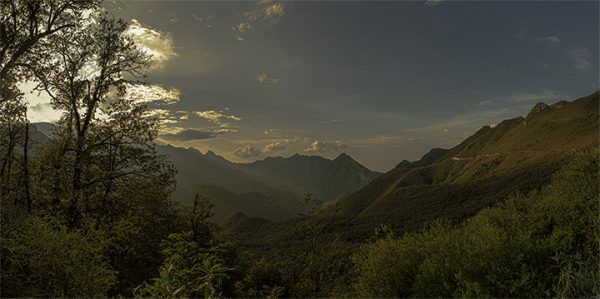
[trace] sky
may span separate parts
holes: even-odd
[[[387,171],[403,160],[416,160],[433,147],[451,148],[482,127],[526,114],[535,103],[577,99],[599,89],[599,1],[482,2],[414,1],[362,2],[186,1],[117,1],[108,3],[107,8],[117,16],[131,22],[129,32],[156,61],[147,77],[156,87],[141,94],[167,98],[152,105],[163,124],[159,141],[183,147],[194,147],[203,152],[210,150],[232,161],[247,162],[271,156],[290,156],[296,153],[333,158],[344,152],[372,170]],[[52,121],[52,115],[42,97],[31,101],[30,116],[39,121]]]

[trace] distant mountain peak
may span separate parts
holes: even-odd
[[[210,156],[214,157],[218,156],[213,152],[214,151],[208,150],[205,155],[206,156]]]
[[[406,168],[410,168],[412,164],[412,163],[407,160],[402,160],[398,165],[397,163],[396,168],[402,168],[400,169]]]
[[[350,156],[345,153],[342,153],[338,155],[339,156],[335,158],[334,161],[337,160],[349,160],[347,159],[353,160]]]
[[[535,105],[528,114],[527,117],[529,117],[534,114],[539,113],[549,108],[550,106],[544,103],[542,103],[540,102]]]
[[[551,108],[558,109],[563,107],[570,102],[563,100],[561,101],[560,101],[550,106]]]

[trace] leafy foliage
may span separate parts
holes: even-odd
[[[196,297],[215,298],[222,296],[221,289],[224,281],[230,278],[228,274],[232,269],[224,265],[224,260],[222,256],[227,252],[227,245],[210,243],[208,248],[204,248],[197,242],[193,240],[193,231],[181,234],[171,234],[166,241],[164,253],[167,257],[160,269],[158,278],[153,279],[151,284],[145,283],[136,290],[135,295],[142,297],[165,297],[169,298],[184,297]]]
[[[578,157],[553,177],[551,184],[539,192],[534,192],[526,196],[516,196],[498,207],[486,209],[457,227],[453,227],[447,222],[436,222],[422,232],[408,234],[399,239],[387,237],[366,245],[354,258],[359,274],[355,286],[356,295],[363,297],[541,297],[549,296],[576,297],[598,296],[600,289],[598,277],[600,263],[598,229],[600,222],[598,215],[599,192],[598,187],[598,151]]]
[[[9,231],[3,230],[1,246],[2,266],[2,297],[91,297],[106,296],[110,288],[116,281],[116,274],[104,255],[105,243],[102,236],[92,232],[71,231],[54,219],[46,217],[34,217],[26,217],[18,227]]]

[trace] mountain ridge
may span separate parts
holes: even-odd
[[[250,163],[233,163],[211,151],[204,153],[195,148],[182,148],[169,145],[157,146],[159,153],[167,155],[178,171],[176,178],[178,185],[174,197],[179,203],[188,204],[195,194],[215,194],[212,188],[219,187],[227,189],[229,193],[222,192],[212,199],[217,206],[239,207],[235,210],[227,211],[218,208],[217,218],[224,218],[235,212],[242,212],[252,216],[263,216],[275,221],[293,217],[305,209],[300,203],[304,194],[308,193],[327,202],[358,190],[380,174],[372,171],[362,165],[345,153],[332,160],[319,156],[305,156],[297,153],[289,157],[270,157]],[[258,197],[261,205],[269,206],[268,210],[273,211],[271,216],[260,213],[249,204],[245,206],[240,204],[240,198],[247,198],[250,193],[257,193],[263,195]],[[277,201],[277,205],[271,207],[265,203],[269,200]]]
[[[599,146],[599,97],[597,92],[588,96],[579,98],[570,102],[562,101],[542,109],[536,104],[526,116],[505,120],[494,126],[485,126],[451,149],[432,149],[419,160],[411,162],[404,160],[393,169],[380,176],[361,189],[326,206],[314,220],[294,219],[281,224],[261,223],[261,228],[252,234],[246,233],[254,230],[247,228],[241,231],[230,230],[241,242],[253,246],[260,246],[261,242],[282,243],[293,247],[296,241],[291,232],[299,227],[315,225],[314,221],[320,222],[322,237],[357,241],[367,239],[377,226],[384,224],[399,234],[415,231],[434,220],[442,218],[457,223],[483,209],[498,204],[514,194],[528,193],[548,183],[551,175],[564,165],[578,152],[591,150]],[[238,217],[237,222],[239,227],[243,217]],[[328,237],[326,232],[337,232]],[[269,246],[263,246],[264,250],[269,250]]]

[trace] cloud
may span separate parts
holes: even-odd
[[[250,30],[251,26],[249,22],[240,22],[236,27],[237,31],[241,33],[244,33]]]
[[[204,24],[204,27],[209,28],[214,27],[216,24],[215,17],[207,14],[206,11],[205,11],[200,14],[194,13],[191,14],[192,18],[196,21]]]
[[[554,44],[558,44],[562,41],[556,36],[546,36],[546,37],[534,39],[538,42],[542,42]]]
[[[248,21],[253,22],[264,21],[269,19],[281,17],[285,14],[285,6],[281,3],[262,3],[267,5],[255,10],[244,13],[244,16]]]
[[[266,135],[271,135],[276,134],[279,132],[275,129],[268,129],[264,130],[263,134]]]
[[[175,88],[167,89],[160,85],[154,84],[150,85],[140,84],[126,84],[126,90],[125,97],[132,99],[140,103],[152,103],[173,104],[179,102],[181,94],[179,90]]]
[[[479,104],[480,105],[482,106],[487,105],[492,103],[492,100],[487,100],[483,101],[480,101]]]
[[[161,128],[160,129],[161,131],[165,130],[165,127],[168,126],[176,124],[179,122],[176,116],[174,115],[172,110],[164,109],[151,109],[147,111],[147,115],[152,118],[156,119]]]
[[[275,152],[280,152],[288,148],[288,146],[295,144],[300,144],[305,143],[309,140],[305,137],[299,136],[293,136],[293,137],[282,139],[280,139],[272,143],[268,144],[263,147],[263,153],[268,154],[277,153]]]
[[[438,6],[444,2],[444,0],[429,0],[425,1],[424,5],[428,7],[434,7]]]
[[[328,124],[332,124],[342,122],[342,120],[338,119],[334,119],[330,120],[327,120],[318,122],[318,124],[324,125]]]
[[[378,135],[371,137],[348,140],[348,143],[353,146],[361,146],[384,145],[388,145],[411,144],[420,144],[424,143],[423,141],[415,138],[411,136],[401,135],[394,135],[384,134],[382,135]]]
[[[288,146],[289,143],[285,141],[281,142],[277,142],[269,144],[268,143],[265,147],[264,145],[263,151],[264,153],[269,154],[279,152],[285,150]]]
[[[253,146],[249,145],[245,145],[240,147],[239,147],[232,153],[236,156],[242,158],[250,158],[257,157],[261,155],[261,150]]]
[[[588,49],[584,48],[572,48],[565,51],[574,68],[580,70],[588,70],[592,65],[590,60],[591,58],[591,53]]]
[[[215,138],[219,133],[192,129],[186,129],[175,133],[167,134],[162,134],[160,137],[165,140],[172,141],[180,141],[201,140]]]
[[[51,102],[51,97],[45,92],[36,90],[38,83],[35,81],[30,80],[17,83],[17,88],[22,92],[24,101],[27,105],[27,117],[30,122],[55,122],[59,120],[61,116],[61,112],[53,108]]]
[[[144,27],[140,22],[133,18],[125,32],[125,34],[130,36],[140,49],[150,56],[153,63],[153,68],[158,68],[163,67],[164,63],[177,55],[173,48],[173,41],[170,35],[150,28]]]
[[[560,97],[559,93],[555,91],[546,90],[542,90],[537,92],[532,92],[514,93],[507,97],[508,100],[514,102],[520,102],[539,101],[553,99]]]
[[[265,22],[270,21],[276,21],[285,14],[285,8],[284,4],[280,3],[274,3],[262,1],[258,3],[263,6],[254,10],[245,12],[242,19],[239,23],[232,28],[235,34],[236,38],[240,41],[244,41],[243,35],[250,31],[256,24]]]
[[[273,86],[279,83],[279,80],[268,76],[267,74],[263,73],[256,75],[256,80],[266,86],[269,87]]]
[[[207,119],[208,121],[218,125],[223,125],[227,126],[228,125],[222,121],[227,119],[235,121],[240,121],[242,118],[232,115],[228,115],[221,113],[224,111],[218,111],[210,110],[208,111],[201,111],[195,112],[195,115],[202,118]]]
[[[304,150],[305,152],[314,153],[319,153],[334,152],[343,150],[349,147],[348,146],[348,145],[342,143],[342,142],[338,140],[334,142],[314,141],[308,148]]]
[[[51,103],[40,103],[30,106],[28,106],[27,113],[28,120],[33,123],[38,122],[55,122],[59,120],[61,115],[58,111],[53,108]]]
[[[510,111],[510,110],[505,108],[506,109],[476,111],[456,116],[447,120],[423,127],[409,130],[407,131],[420,132],[444,132],[444,130],[448,130],[454,128],[461,128],[477,126],[490,122],[490,120],[494,119]]]

